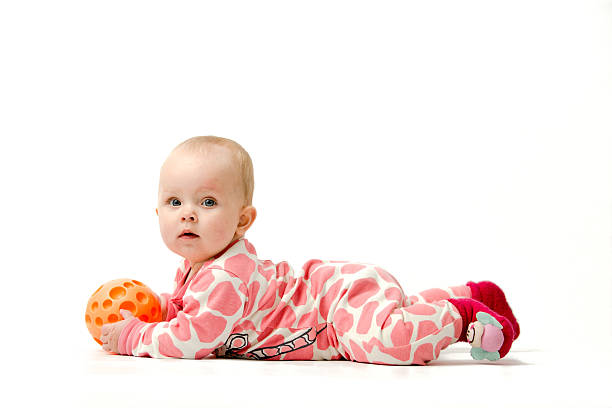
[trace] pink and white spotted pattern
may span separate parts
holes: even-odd
[[[120,349],[123,353],[138,356],[186,358],[197,359],[209,356],[277,360],[334,360],[341,359],[380,364],[423,364],[438,357],[442,349],[457,341],[462,327],[459,312],[447,299],[472,296],[468,286],[458,286],[445,289],[431,289],[414,296],[406,296],[396,279],[381,267],[372,264],[312,259],[305,263],[301,270],[296,271],[286,262],[275,263],[258,259],[254,246],[247,239],[243,238],[232,243],[214,259],[207,262],[185,283],[191,267],[185,259],[176,273],[174,294],[162,294],[169,302],[166,322],[152,323],[139,322],[126,328],[121,336]]]

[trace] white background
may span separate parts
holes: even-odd
[[[52,2],[4,2],[0,7],[0,143],[2,268],[3,346],[11,372],[31,382],[32,366],[52,377],[67,372],[74,349],[96,349],[83,322],[87,299],[100,284],[119,277],[139,279],[158,292],[170,291],[180,258],[163,246],[155,213],[159,168],[172,147],[195,135],[215,135],[236,140],[251,154],[255,171],[254,203],[259,214],[247,236],[263,260],[288,261],[295,269],[311,258],[361,261],[379,264],[397,277],[407,293],[474,280],[493,280],[504,289],[523,329],[515,349],[556,349],[569,360],[594,359],[612,340],[612,120],[612,1],[530,1],[456,1],[162,2],[158,1]]]

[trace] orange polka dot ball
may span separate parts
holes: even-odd
[[[161,321],[161,307],[157,297],[152,290],[142,283],[136,280],[128,279],[116,279],[108,282],[99,287],[93,294],[88,301],[85,315],[86,326],[96,342],[102,345],[100,338],[102,325],[109,323],[113,323],[123,319],[120,313],[121,309],[128,310],[136,317],[145,322],[154,322]]]

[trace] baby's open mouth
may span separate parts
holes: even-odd
[[[190,237],[194,238],[199,237],[197,234],[191,233],[184,233],[180,235],[179,238],[186,237]]]

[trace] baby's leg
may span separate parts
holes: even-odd
[[[454,286],[447,288],[434,288],[423,291],[416,295],[408,296],[406,301],[407,305],[418,303],[426,303],[444,300],[462,298],[470,298],[478,301],[505,317],[511,322],[514,331],[515,339],[520,335],[520,327],[507,301],[504,293],[502,289],[494,283],[489,281],[482,281],[477,283],[469,281],[466,285]]]
[[[345,358],[355,361],[382,364],[404,365],[417,364],[422,365],[437,358],[442,350],[459,339],[462,333],[462,319],[457,309],[447,300],[438,300],[411,304],[396,280],[379,267],[369,267],[360,272],[360,278],[351,283],[346,291],[341,292],[330,322],[330,331],[336,335],[339,350]],[[444,295],[457,297],[457,293],[452,291]]]
[[[464,285],[454,286],[446,288],[434,288],[423,291],[415,295],[407,296],[407,305],[411,305],[417,303],[429,303],[441,300],[445,300],[457,298],[472,298],[471,287]]]

